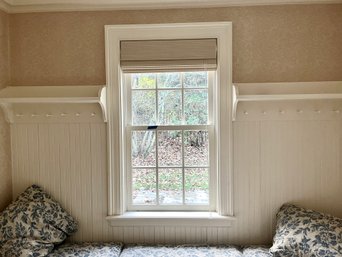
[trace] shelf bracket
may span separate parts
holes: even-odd
[[[232,104],[233,102],[232,107],[232,120],[235,121],[236,119],[237,111],[238,99],[237,95],[238,97],[238,88],[234,85],[233,84],[232,91]]]
[[[106,101],[107,97],[106,92],[106,88],[105,86],[103,87],[99,90],[99,100],[100,98],[99,104],[101,108],[103,117],[103,121],[106,122],[107,122],[107,106]]]
[[[0,103],[0,105],[3,110],[5,117],[6,121],[9,123],[13,123],[14,119],[13,114],[13,105],[10,103]]]

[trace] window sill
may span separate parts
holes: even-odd
[[[112,226],[171,226],[194,226],[211,227],[230,227],[236,218],[231,216],[222,216],[214,212],[127,212],[122,215],[111,216],[107,216],[106,219],[110,224]]]

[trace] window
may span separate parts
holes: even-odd
[[[106,56],[108,128],[108,167],[109,171],[108,184],[108,219],[114,226],[129,225],[152,225],[189,224],[209,226],[227,225],[226,221],[233,215],[232,188],[232,144],[232,24],[228,22],[208,23],[127,25],[106,26]]]
[[[125,75],[126,99],[122,100],[128,104],[123,112],[126,116],[126,128],[127,170],[127,186],[128,210],[215,210],[214,189],[216,185],[215,148],[215,138],[214,131],[215,121],[213,113],[213,97],[214,72],[202,71],[186,72],[138,73]]]

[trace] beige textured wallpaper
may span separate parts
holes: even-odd
[[[105,84],[104,24],[158,23],[220,21],[233,21],[233,82],[266,82],[289,81],[327,81],[342,80],[342,5],[289,5],[282,6],[239,7],[227,8],[126,11],[47,13],[17,14],[10,15],[12,85],[52,85],[75,84]]]
[[[6,122],[2,111],[0,108],[0,211],[10,203],[12,197],[11,178],[11,170],[10,141],[10,137],[9,126]],[[0,12],[0,88],[6,87],[9,83],[9,15],[1,11]]]

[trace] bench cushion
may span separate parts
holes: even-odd
[[[269,247],[263,246],[248,246],[250,247],[245,247],[243,250],[243,257],[272,257],[272,255],[269,251]]]

